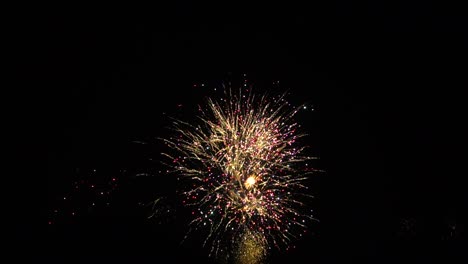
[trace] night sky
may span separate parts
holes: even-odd
[[[270,263],[463,263],[466,258],[467,199],[466,188],[466,97],[463,92],[468,86],[466,60],[468,39],[466,14],[459,6],[428,1],[335,1],[322,3],[254,4],[235,1],[222,4],[178,1],[164,5],[104,7],[66,7],[67,12],[52,11],[52,7],[21,14],[15,21],[16,79],[12,95],[21,102],[11,116],[18,131],[14,154],[27,156],[18,165],[24,175],[15,174],[24,200],[15,208],[14,245],[18,250],[17,258],[39,263],[212,263],[196,237],[180,245],[187,226],[187,217],[171,198],[166,205],[175,210],[156,219],[147,219],[151,208],[145,205],[161,195],[174,196],[174,181],[157,173],[165,168],[159,163],[164,146],[155,138],[167,136],[168,114],[194,119],[196,107],[210,94],[211,88],[227,81],[240,82],[244,75],[259,90],[268,91],[273,81],[280,81],[279,91],[289,91],[289,100],[295,104],[308,103],[315,111],[301,114],[297,120],[309,135],[307,143],[320,158],[316,166],[326,172],[312,176],[314,216],[321,221],[311,225],[307,236],[295,243],[296,248],[286,252],[271,252]]]

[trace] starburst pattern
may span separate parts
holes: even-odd
[[[173,151],[162,154],[170,159],[170,171],[179,176],[183,187],[184,205],[193,207],[191,229],[207,229],[205,243],[211,244],[211,253],[230,252],[235,255],[234,259],[241,263],[259,263],[267,254],[267,250],[273,247],[286,248],[294,237],[301,236],[305,229],[307,220],[312,219],[311,213],[305,213],[305,202],[310,196],[304,183],[308,175],[314,171],[306,162],[314,158],[303,155],[305,147],[297,142],[305,135],[298,133],[299,125],[292,120],[301,107],[292,108],[283,95],[272,99],[266,95],[256,96],[250,92],[233,93],[229,88],[221,100],[208,99],[206,110],[201,107],[197,122],[190,123],[179,120],[174,120],[175,137],[163,140]]]

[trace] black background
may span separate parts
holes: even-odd
[[[195,242],[179,245],[181,235],[185,230],[182,219],[160,226],[146,219],[147,212],[137,205],[170,188],[169,183],[154,179],[139,179],[130,176],[152,167],[145,160],[152,155],[156,160],[161,149],[158,145],[140,145],[131,143],[165,135],[166,121],[163,114],[177,111],[177,104],[187,109],[203,101],[205,88],[192,85],[240,78],[244,72],[254,85],[268,89],[268,83],[279,79],[282,88],[289,90],[294,103],[308,102],[314,105],[315,112],[300,117],[300,121],[311,134],[310,141],[320,157],[319,167],[327,172],[314,177],[315,215],[320,221],[311,227],[311,234],[296,243],[297,248],[289,252],[273,253],[271,263],[462,263],[465,258],[464,242],[467,205],[464,181],[466,153],[466,76],[467,20],[462,8],[453,4],[411,0],[407,1],[327,1],[323,3],[253,4],[234,1],[221,4],[177,1],[166,5],[89,7],[45,7],[22,14],[13,20],[17,77],[12,95],[19,99],[12,115],[19,139],[15,146],[16,153],[27,156],[18,164],[27,175],[19,178],[18,186],[25,201],[15,209],[15,245],[24,259],[54,263],[176,263],[183,262],[208,263],[206,252]],[[87,211],[88,196],[72,205],[58,202],[68,192],[78,169],[86,173],[93,170],[104,171],[95,177],[118,176],[121,183],[118,190],[111,195],[112,205]],[[81,207],[79,216],[49,220],[54,207],[66,213]],[[121,168],[129,171],[122,177]],[[40,221],[31,220],[39,215]]]

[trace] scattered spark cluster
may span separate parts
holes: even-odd
[[[238,263],[260,263],[272,246],[279,249],[288,248],[292,240],[303,235],[306,231],[307,221],[312,219],[311,210],[307,210],[307,202],[311,197],[308,193],[305,181],[315,170],[309,166],[308,161],[315,158],[303,155],[305,147],[298,142],[304,135],[298,132],[300,126],[292,120],[296,113],[305,106],[294,108],[285,100],[284,95],[270,98],[266,95],[259,96],[252,93],[245,85],[237,93],[227,88],[222,99],[217,101],[209,98],[205,109],[201,107],[197,122],[189,123],[179,120],[174,121],[175,136],[164,140],[170,151],[162,154],[170,159],[168,172],[177,174],[182,185],[183,204],[192,208],[191,230],[207,230],[204,245],[210,245],[210,255],[217,256],[221,253],[232,254]]]
[[[120,181],[119,177],[105,175],[107,176],[100,175],[96,169],[91,169],[87,170],[83,169],[77,170],[75,174],[75,178],[67,192],[63,195],[55,198],[52,203],[52,207],[49,216],[48,224],[51,225],[61,222],[66,222],[73,218],[88,214],[91,211],[97,208],[107,207],[110,206],[113,194],[119,189]]]

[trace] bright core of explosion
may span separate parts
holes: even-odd
[[[248,189],[252,188],[256,182],[255,176],[250,176],[250,178],[249,176],[245,182],[245,187]]]

